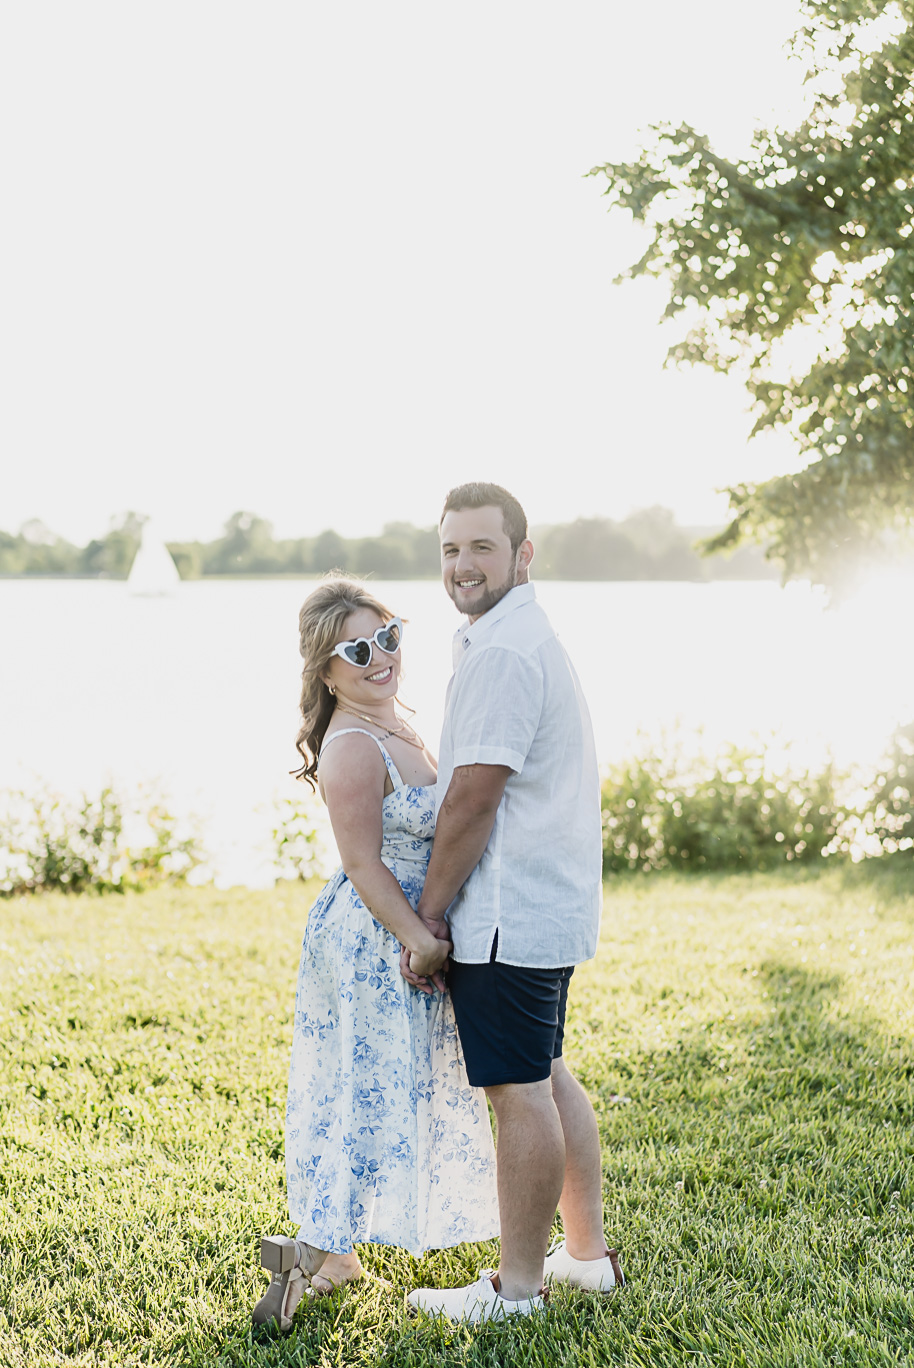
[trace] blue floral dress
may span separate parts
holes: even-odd
[[[498,1230],[494,1150],[484,1093],[468,1084],[450,997],[439,993],[429,996],[410,987],[399,972],[399,941],[369,913],[341,868],[324,887],[310,913],[303,942],[296,1000],[286,1128],[286,1154],[290,1213],[300,1224],[299,1238],[332,1253],[351,1252],[354,1243],[372,1241],[404,1247],[413,1253],[491,1238]],[[386,748],[375,736],[395,790],[384,799],[381,856],[415,909],[424,883],[435,824],[435,786],[405,786]],[[354,728],[336,731],[324,744],[338,736],[364,729]]]

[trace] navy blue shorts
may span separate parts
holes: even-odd
[[[446,981],[452,998],[460,1040],[470,1084],[475,1087],[492,1087],[504,1084],[537,1082],[549,1078],[553,1060],[562,1055],[567,993],[573,968],[531,968],[500,963],[493,958],[488,964],[466,964],[450,961]]]

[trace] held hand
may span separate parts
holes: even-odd
[[[437,944],[429,942],[423,950],[411,950],[408,946],[401,947],[400,962],[400,973],[412,986],[429,995],[437,988],[441,992],[445,991],[443,971],[452,946],[449,940],[436,938]]]
[[[448,922],[444,916],[434,917],[422,913],[420,908],[418,915],[423,924],[431,933],[437,939],[446,941],[450,941],[450,931]]]
[[[449,924],[444,916],[436,917],[422,916],[420,913],[420,918],[425,926],[437,940],[447,942],[449,955],[453,948],[451,941]],[[438,972],[434,972],[431,976],[433,983],[441,992],[445,991],[444,971],[448,968],[446,959]]]
[[[426,948],[412,951],[409,957],[409,968],[416,975],[420,977],[435,977],[444,967],[452,947],[451,940],[437,939]]]
[[[411,953],[408,947],[401,946],[400,959],[400,971],[402,976],[414,987],[430,996],[434,990],[424,977],[417,976],[410,968],[409,964]]]

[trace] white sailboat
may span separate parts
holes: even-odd
[[[174,561],[163,540],[154,533],[148,522],[143,526],[140,544],[127,580],[130,595],[155,596],[174,595],[180,582],[180,577]]]

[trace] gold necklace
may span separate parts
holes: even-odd
[[[382,730],[384,737],[397,736],[406,743],[421,749],[425,749],[423,740],[411,725],[403,719],[398,719],[401,723],[400,728],[387,728],[385,724],[372,717],[337,703],[336,706],[337,710],[354,716]],[[412,731],[415,739],[402,734],[407,727]]]

